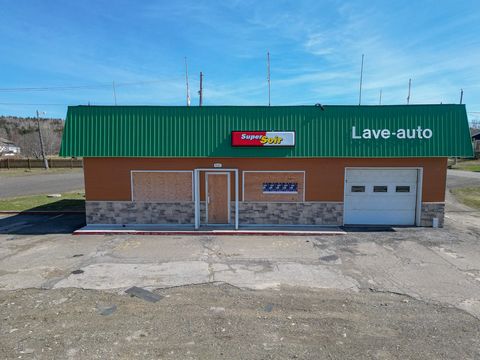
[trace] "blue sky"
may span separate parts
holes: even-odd
[[[185,105],[184,56],[188,58],[192,105],[198,105],[199,72],[204,71],[204,105],[267,105],[266,52],[271,52],[272,105],[315,104],[357,104],[361,55],[365,54],[362,104],[378,104],[382,88],[382,104],[402,104],[406,102],[408,79],[412,78],[411,103],[458,103],[461,88],[465,90],[464,98],[470,118],[480,120],[480,3],[476,1],[253,1],[125,1],[0,0],[0,115],[32,116],[37,108],[52,117],[64,117],[67,105],[87,104],[113,104],[112,80],[116,82],[117,104]],[[14,88],[64,87],[87,86],[87,88],[28,91],[8,90]]]

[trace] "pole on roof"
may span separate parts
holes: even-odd
[[[116,94],[115,83],[116,82],[112,81],[113,94],[114,98],[114,103],[116,107],[117,104],[117,99]]]
[[[382,103],[382,89],[380,89],[379,96],[379,105],[383,104]]]
[[[364,54],[362,54],[361,67],[360,78],[359,95],[359,105],[361,105],[362,88],[363,76],[364,57]]]
[[[190,100],[189,89],[188,74],[188,70],[187,59],[185,56],[185,68],[186,86],[186,106],[190,106]]]
[[[48,170],[49,168],[48,161],[45,155],[43,139],[41,130],[40,125],[40,114],[38,110],[36,110],[36,114],[38,130],[40,143],[41,153],[44,164],[45,169]]]
[[[270,55],[268,50],[267,52],[267,74],[268,92],[268,106],[272,105],[271,104],[271,92],[270,85],[271,87],[270,72]]]
[[[460,96],[460,104],[462,104],[463,100],[463,89],[461,89]]]
[[[199,106],[202,106],[203,102],[203,74],[204,73],[200,72],[200,88],[198,94],[199,92]]]
[[[411,89],[411,77],[409,80],[408,89],[407,104],[408,105],[410,101]]]

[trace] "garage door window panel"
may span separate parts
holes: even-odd
[[[351,192],[354,193],[365,193],[365,186],[363,186],[353,185],[355,186],[351,186]]]

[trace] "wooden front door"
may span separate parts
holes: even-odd
[[[225,172],[206,172],[207,216],[207,223],[212,224],[226,224],[230,223],[229,209],[230,197],[230,174]]]

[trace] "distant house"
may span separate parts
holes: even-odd
[[[471,136],[474,149],[476,157],[479,157],[480,155],[480,129],[471,129]]]
[[[16,145],[11,141],[7,139],[3,138],[0,138],[0,156],[12,156],[20,154],[20,147]]]

